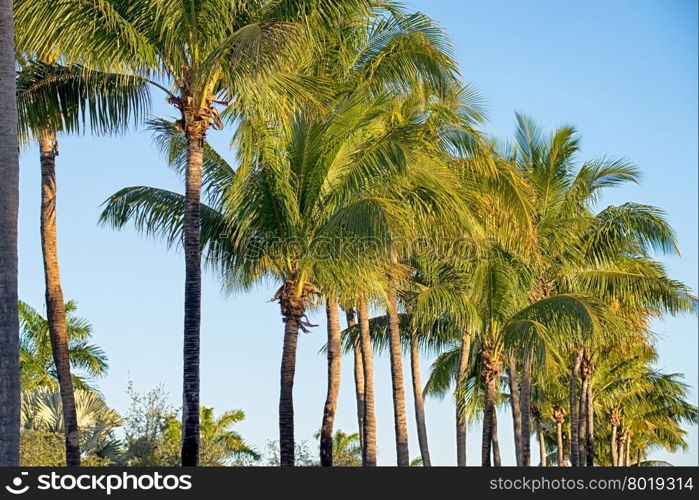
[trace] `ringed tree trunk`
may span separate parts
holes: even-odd
[[[501,466],[501,458],[499,444],[498,430],[498,426],[497,411],[493,411],[492,436],[492,450],[493,462],[494,466],[499,467]]]
[[[510,403],[512,414],[516,460],[516,466],[522,466],[522,452],[521,448],[522,438],[522,425],[521,404],[519,390],[519,385],[517,375],[517,363],[514,355],[510,353],[507,358],[508,364],[508,368],[510,396]]]
[[[532,362],[531,353],[527,353],[522,369],[522,373],[521,392],[520,396],[521,400],[521,442],[522,466],[531,466],[531,366]]]
[[[66,464],[70,466],[80,466],[80,459],[79,433],[74,392],[70,366],[66,313],[59,268],[56,221],[57,201],[57,190],[55,166],[55,158],[57,154],[57,145],[54,133],[42,132],[39,139],[41,174],[41,208],[40,217],[41,239],[45,284],[45,296],[47,312],[47,318],[53,358],[56,369],[64,419]]]
[[[327,352],[328,364],[328,385],[320,436],[320,458],[322,466],[333,466],[333,429],[335,416],[337,408],[340,382],[342,350],[339,315],[337,299],[333,294],[326,299],[328,346]]]
[[[586,439],[586,466],[594,466],[595,451],[594,448],[594,401],[592,391],[592,374],[594,371],[595,366],[591,361],[587,360],[583,365],[583,377],[587,378],[586,393],[586,416],[587,420]]]
[[[627,431],[625,442],[625,446],[624,463],[625,466],[630,466],[631,464],[630,458],[631,452],[631,436],[632,436],[630,431]]]
[[[579,406],[579,428],[578,432],[579,440],[578,454],[579,452],[578,462],[579,466],[585,466],[586,462],[586,440],[587,418],[587,388],[589,381],[583,377],[581,388]]]
[[[571,436],[570,439],[570,458],[572,466],[579,466],[579,418],[577,406],[577,382],[579,375],[584,350],[583,347],[578,347],[575,352],[573,366],[571,372],[571,377],[569,391],[569,404]]]
[[[187,161],[184,216],[183,220],[185,265],[184,322],[183,364],[182,451],[181,449],[182,466],[199,466],[200,433],[199,407],[200,403],[200,338],[201,292],[200,237],[201,226],[200,207],[203,159],[206,130],[209,125],[199,118],[196,111],[191,109],[183,109],[184,128],[187,144]]]
[[[482,466],[487,467],[491,467],[491,462],[490,458],[493,432],[493,418],[495,410],[496,384],[496,379],[500,372],[500,361],[491,346],[486,346],[483,351],[483,367],[481,373],[485,388],[485,398],[483,422],[482,451]]]
[[[410,341],[411,345],[411,370],[416,422],[418,436],[418,440],[423,466],[427,467],[431,465],[428,443],[422,386],[421,381],[419,359],[419,347],[416,334],[413,334]]]
[[[394,415],[394,423],[396,443],[397,466],[409,466],[410,461],[408,444],[407,423],[405,404],[405,394],[403,374],[400,332],[400,324],[396,291],[397,285],[393,277],[389,276],[387,313],[389,336],[389,348],[391,372]]]
[[[19,466],[20,390],[19,353],[18,286],[18,264],[17,235],[19,192],[19,177],[16,100],[16,82],[12,0],[1,0],[0,5],[0,86],[0,108],[4,110],[0,126],[0,328],[0,466]]]
[[[557,448],[558,466],[565,466],[567,465],[565,457],[565,449],[563,439],[563,424],[565,417],[565,410],[558,406],[553,406],[553,418],[555,423],[556,429]]]
[[[626,443],[627,431],[622,428],[622,431],[618,433],[617,438],[617,451],[618,455],[617,460],[617,466],[624,466],[625,454],[625,447]]]
[[[541,414],[536,408],[533,413],[537,435],[539,448],[539,454],[540,458],[539,467],[547,467],[547,454],[545,442],[545,437],[542,425],[541,418]]]
[[[272,300],[278,300],[285,325],[283,349],[280,373],[279,426],[280,436],[280,466],[295,466],[294,414],[293,399],[293,390],[296,362],[297,345],[299,329],[307,332],[307,326],[311,326],[305,319],[306,306],[311,295],[319,295],[318,291],[313,285],[299,281],[298,275],[295,271],[276,293]]]
[[[358,334],[353,346],[355,393],[357,414],[358,430],[360,441],[360,449],[364,450],[364,372],[360,338]],[[346,319],[348,328],[354,327],[356,323],[354,310],[350,308],[346,310]]]
[[[455,388],[456,430],[457,466],[465,467],[467,463],[466,446],[466,438],[467,432],[466,419],[463,411],[464,397],[462,389],[468,366],[471,342],[471,333],[465,329],[461,340],[456,381]]]
[[[376,424],[374,390],[374,381],[373,352],[370,335],[370,330],[368,314],[368,303],[366,297],[361,293],[358,303],[358,317],[360,329],[360,342],[363,362],[364,394],[364,419],[363,424],[364,433],[363,466],[376,466]]]
[[[611,427],[610,440],[610,451],[612,466],[619,466],[618,451],[618,429],[621,422],[621,414],[618,408],[613,408],[610,413],[610,423]]]

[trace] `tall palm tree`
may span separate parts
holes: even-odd
[[[24,302],[19,302],[19,307],[21,334],[20,343],[20,368],[23,391],[28,391],[38,387],[58,388],[58,376],[53,356],[48,321],[33,308]],[[96,392],[95,388],[91,386],[91,380],[106,374],[108,367],[106,354],[100,347],[89,342],[92,335],[92,325],[87,321],[75,315],[77,305],[73,300],[64,304],[67,321],[68,356],[71,367],[73,386],[79,389]]]
[[[60,389],[64,402],[63,406],[66,436],[66,464],[80,465],[80,456],[78,428],[70,369],[69,334],[59,267],[56,221],[57,217],[57,188],[55,163],[59,150],[57,136],[59,132],[79,132],[89,120],[90,129],[97,133],[111,133],[126,129],[132,120],[137,124],[150,103],[145,82],[138,78],[96,71],[76,65],[60,66],[54,58],[50,63],[25,61],[18,78],[17,98],[20,133],[24,138],[35,137],[39,144],[41,172],[41,202],[40,223],[45,282],[45,298],[52,351]]]
[[[317,115],[310,111],[295,114],[282,129],[257,132],[254,140],[244,142],[257,145],[253,152],[242,151],[242,167],[237,174],[216,159],[209,172],[217,187],[228,187],[222,192],[213,190],[215,207],[202,207],[206,227],[204,246],[215,246],[221,233],[231,235],[218,250],[212,250],[211,261],[225,254],[225,258],[219,260],[228,286],[247,286],[266,276],[274,277],[283,283],[274,297],[279,301],[285,325],[285,345],[282,364],[282,393],[280,403],[280,446],[283,465],[293,465],[293,408],[291,401],[297,332],[311,326],[305,319],[306,310],[324,288],[331,289],[347,281],[347,267],[371,269],[373,255],[360,254],[366,249],[353,247],[368,237],[380,242],[387,241],[386,227],[400,227],[406,207],[382,196],[390,183],[398,183],[407,191],[426,179],[424,169],[441,172],[440,189],[448,189],[450,176],[438,162],[422,155],[419,161],[403,161],[418,151],[421,137],[413,123],[395,123],[390,120],[392,106],[382,97],[372,98],[361,92],[342,98],[331,116]],[[132,219],[139,228],[164,236],[172,243],[178,243],[182,228],[177,215],[182,205],[182,196],[149,188],[128,188],[111,197],[101,219],[119,228]],[[351,260],[326,259],[328,242],[341,235],[348,244]],[[431,180],[422,192],[428,195],[437,188]],[[303,244],[303,253],[296,250]]]
[[[149,82],[166,93],[168,101],[180,114],[177,124],[186,137],[185,196],[183,230],[185,266],[183,373],[183,424],[182,465],[197,465],[199,445],[199,368],[201,277],[200,253],[201,223],[200,201],[205,137],[210,128],[219,129],[224,126],[216,106],[232,104],[227,111],[232,117],[242,117],[251,106],[263,103],[267,113],[273,113],[298,97],[309,98],[314,97],[309,78],[299,78],[294,70],[307,53],[296,50],[335,26],[337,20],[360,12],[367,16],[372,3],[368,0],[315,0],[271,2],[256,0],[242,3],[229,0],[174,2],[170,0],[149,0],[136,4],[120,0],[82,2],[70,0],[55,7],[52,2],[28,3],[26,13],[36,23],[51,25],[38,33],[26,31],[27,45],[49,49],[59,41],[58,48],[65,57],[78,60],[89,46],[101,47],[101,56],[118,55],[120,61],[131,59],[123,68],[140,76],[153,77]],[[76,30],[76,19],[82,25]]]
[[[324,193],[318,183],[326,176],[341,171],[347,180],[331,198],[334,208],[354,224],[359,213],[368,209],[375,211],[374,217],[383,215],[375,210],[396,210],[397,201],[381,199],[377,190],[371,201],[360,198],[343,212],[340,205],[348,201],[347,193],[362,189],[366,174],[374,175],[383,168],[390,178],[391,169],[401,168],[405,157],[412,159],[413,154],[406,155],[390,132],[398,130],[413,130],[407,140],[415,140],[416,121],[406,120],[392,129],[388,114],[391,101],[386,90],[402,91],[418,78],[438,89],[444,87],[445,81],[453,82],[452,60],[438,49],[442,36],[423,15],[399,15],[368,22],[364,16],[347,16],[355,25],[340,33],[358,33],[340,42],[343,66],[337,69],[337,38],[331,38],[320,45],[323,50],[313,62],[314,77],[332,82],[341,75],[333,106],[319,106],[312,102],[282,116],[283,108],[275,118],[262,108],[257,114],[251,113],[240,123],[237,137],[241,166],[258,176],[274,174],[277,178],[260,179],[261,185],[240,183],[239,189],[257,189],[271,182],[281,184],[268,186],[279,199],[256,197],[272,206],[288,203],[292,179],[287,179],[283,169],[287,159],[279,156],[281,146],[308,155],[296,141],[304,137],[315,143],[329,137],[327,158],[319,157],[319,179],[300,179],[311,188],[312,199],[293,210],[285,206],[275,208],[277,217],[308,217],[315,204],[323,201],[316,196]],[[308,300],[316,294],[317,287],[309,283],[295,262],[284,264],[282,280],[285,284],[275,296],[282,306],[286,329],[280,403],[280,446],[283,465],[290,465],[293,449],[291,435],[293,416],[291,396],[296,335],[303,322]],[[260,270],[247,263],[240,265],[233,259],[236,278],[244,285],[260,275]],[[240,199],[231,196],[225,204],[232,217],[253,209],[251,202],[254,198]],[[346,162],[355,152],[368,160],[359,159],[358,168],[345,172]],[[291,158],[294,168],[306,169],[305,161],[317,161],[315,157]],[[324,231],[337,231],[339,220],[330,219]],[[352,126],[356,128],[343,144],[335,135],[349,132]],[[252,230],[251,222],[237,228],[238,233],[252,237],[239,229]],[[285,229],[277,238],[298,237],[294,230],[287,234]],[[368,146],[367,152],[360,152],[358,139]],[[338,117],[344,118],[353,115],[347,124],[339,124]],[[396,65],[413,70],[395,73]],[[321,164],[334,156],[338,159],[335,163]],[[270,165],[268,173],[255,164]],[[376,134],[373,138],[360,136],[371,131]],[[240,241],[256,249],[258,241],[248,243]],[[386,229],[374,226],[371,233]],[[380,141],[381,136],[390,139],[385,144]],[[249,214],[252,222],[260,215]],[[383,118],[377,119],[376,113],[384,113]],[[300,209],[302,214],[293,214]]]
[[[16,85],[15,76],[13,13],[13,5],[11,0],[3,0],[0,4],[0,105],[5,112],[4,118],[0,124],[0,176],[4,180],[0,185],[0,401],[0,465],[13,466],[19,465],[19,424],[20,402],[19,345],[19,328],[17,306],[18,301],[17,290],[17,236],[19,185],[18,145],[17,134],[17,117],[15,101]]]
[[[328,368],[328,386],[320,437],[320,458],[321,466],[333,466],[333,428],[339,392],[342,351],[341,333],[339,315],[339,308],[337,300],[332,290],[326,299],[327,333],[328,337],[327,346]]]
[[[605,316],[612,322],[624,321],[615,311],[627,304],[642,310],[651,308],[660,312],[675,312],[690,307],[691,298],[686,287],[669,279],[648,260],[651,251],[674,253],[677,249],[673,233],[660,211],[652,207],[629,203],[596,212],[596,204],[604,189],[638,180],[638,169],[624,159],[605,158],[577,164],[576,156],[579,151],[579,139],[575,130],[568,126],[560,127],[549,135],[543,134],[531,119],[517,114],[518,125],[514,147],[506,155],[512,159],[518,173],[531,188],[534,210],[533,226],[537,243],[525,261],[532,278],[528,294],[530,303],[564,294],[571,294],[589,297],[606,309]],[[600,345],[600,336],[620,334],[620,329],[608,327],[595,330],[556,332],[565,346],[565,355],[569,357],[569,414],[571,425],[571,462],[576,466],[585,460],[581,448],[591,449],[587,444],[581,445],[581,432],[586,424],[592,426],[593,412],[587,411],[590,373],[589,352],[592,345]],[[531,420],[529,401],[523,390],[521,405],[523,425]],[[523,427],[520,438],[525,446],[528,441],[528,433]],[[583,398],[578,398],[578,378],[583,382]],[[522,445],[523,464],[528,458],[527,449]],[[526,374],[524,362],[520,368],[522,379]],[[524,359],[531,355],[523,352]]]

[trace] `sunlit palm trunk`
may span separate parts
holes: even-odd
[[[535,418],[535,423],[538,440],[539,450],[539,466],[547,467],[547,454],[545,442],[545,437],[543,429],[541,424],[541,420],[539,414]]]
[[[280,375],[279,425],[280,439],[280,466],[295,466],[294,418],[293,393],[299,323],[299,319],[292,315],[284,317],[285,324],[283,350]]]
[[[578,462],[579,466],[586,466],[586,443],[587,421],[587,411],[588,407],[587,402],[589,380],[587,377],[583,376],[582,380],[579,403],[579,415],[578,436],[579,440],[578,453]]]
[[[522,454],[521,450],[522,436],[521,404],[519,390],[519,386],[517,372],[517,364],[515,356],[511,354],[507,357],[508,366],[510,397],[510,403],[512,414],[516,460],[516,466],[522,466]]]
[[[579,438],[578,434],[579,418],[577,406],[577,385],[583,353],[583,348],[581,347],[576,349],[575,356],[571,373],[571,377],[569,391],[569,405],[571,434],[570,445],[570,458],[572,466],[579,466]]]
[[[500,360],[497,353],[492,346],[492,342],[486,339],[486,345],[482,352],[482,365],[481,374],[485,390],[485,396],[483,416],[482,455],[482,466],[491,466],[491,450],[492,446],[496,390],[497,378],[500,372]]]
[[[360,440],[360,449],[364,450],[364,370],[362,356],[360,339],[358,334],[353,346],[353,350],[355,391],[356,406],[357,414],[358,432]],[[349,309],[346,313],[347,326],[350,328],[356,325],[355,315],[353,310]]]
[[[338,306],[336,298],[331,295],[327,299],[326,305],[327,327],[328,338],[327,347],[328,369],[328,385],[320,438],[320,457],[322,466],[333,466],[332,458],[333,442],[332,434],[337,406],[340,382],[342,349]]]
[[[15,103],[16,91],[16,82],[12,5],[12,0],[0,0],[0,107],[3,111],[3,116],[0,122],[0,466],[19,466],[20,377],[19,370],[19,354],[18,291],[17,226],[18,222],[19,178],[17,127],[17,116]]]
[[[363,364],[364,380],[364,435],[363,466],[376,466],[376,422],[374,396],[374,381],[373,352],[369,330],[368,305],[366,298],[361,294],[358,303],[358,317],[360,329],[360,340]]]
[[[389,348],[392,384],[392,392],[394,412],[394,423],[396,444],[397,466],[409,466],[409,456],[405,400],[400,333],[400,329],[396,291],[396,284],[393,278],[389,277],[387,314],[389,335]]]
[[[42,133],[39,140],[40,148],[41,180],[41,207],[40,218],[41,240],[45,281],[45,289],[46,311],[52,351],[60,391],[65,430],[66,462],[67,466],[80,466],[79,432],[70,366],[65,305],[60,276],[58,256],[56,221],[57,203],[57,192],[55,166],[55,158],[56,154],[53,134]]]
[[[491,456],[492,436],[493,426],[494,404],[496,391],[495,376],[486,376],[484,381],[486,390],[484,407],[482,445],[482,466],[487,467],[491,466]]]
[[[620,424],[621,416],[619,409],[613,408],[610,413],[610,423],[611,427],[610,436],[610,451],[612,466],[619,466],[618,443],[619,438],[618,433],[618,428]]]
[[[491,438],[492,444],[492,452],[493,462],[494,466],[499,467],[501,466],[501,459],[499,443],[498,428],[498,424],[497,411],[495,410],[493,411],[492,426],[492,434]]]
[[[555,422],[556,430],[557,452],[557,458],[559,466],[563,466],[567,465],[565,455],[565,449],[563,439],[563,423],[565,418],[565,414],[563,409],[558,406],[553,406],[553,417]]]
[[[185,270],[184,325],[183,360],[182,459],[182,466],[197,466],[199,462],[199,453],[200,359],[201,274],[200,253],[200,203],[205,133],[194,124],[186,126],[187,150],[187,162],[184,219],[183,223],[184,235]],[[193,119],[186,110],[185,115],[186,123]]]
[[[423,466],[431,466],[426,425],[423,394],[420,374],[419,355],[419,348],[416,334],[411,337],[411,370],[416,422],[419,445]]]
[[[460,390],[466,375],[470,353],[471,339],[471,334],[465,330],[461,340],[458,365],[455,394],[456,398],[455,402],[456,412],[456,438],[457,460],[457,466],[466,466],[467,462],[466,447],[466,439],[467,429],[465,416],[462,408],[464,399],[462,391]]]
[[[556,424],[557,449],[558,457],[558,466],[565,466],[566,464],[564,449],[563,437],[562,426],[562,422],[557,421]]]
[[[531,362],[531,354],[527,354],[522,367],[521,398],[521,442],[522,466],[531,466]]]
[[[590,377],[588,380],[586,402],[587,408],[586,412],[587,420],[587,436],[586,443],[587,459],[586,466],[594,466],[595,451],[594,448],[594,402],[592,394],[592,381]]]

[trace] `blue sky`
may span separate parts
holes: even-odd
[[[515,110],[528,113],[548,129],[567,122],[582,132],[582,157],[609,155],[628,157],[643,169],[643,183],[610,193],[604,203],[618,204],[631,200],[663,207],[678,234],[683,257],[663,259],[674,278],[681,279],[697,291],[697,2],[690,0],[630,0],[570,2],[536,0],[475,2],[437,0],[408,2],[408,6],[434,17],[452,37],[465,79],[477,87],[487,102],[489,121],[485,130],[503,139],[512,136]],[[141,392],[163,383],[175,407],[180,402],[183,284],[184,267],[181,255],[128,229],[118,232],[96,226],[101,202],[125,186],[148,185],[183,191],[177,178],[166,168],[147,132],[139,131],[118,138],[62,137],[58,163],[59,201],[59,245],[65,296],[79,301],[79,313],[94,323],[95,341],[107,351],[112,365],[108,376],[99,383],[109,403],[121,412],[128,407],[127,384],[130,378]],[[202,403],[219,411],[241,407],[248,417],[238,428],[251,443],[263,450],[266,440],[277,439],[278,374],[283,331],[277,304],[268,302],[274,289],[262,287],[251,293],[223,296],[215,276],[207,274],[203,286],[202,333]],[[20,264],[20,297],[41,309],[44,301],[38,222],[40,176],[36,146],[24,150],[21,165]],[[310,440],[320,426],[325,392],[325,358],[317,353],[325,341],[323,312],[313,314],[320,326],[300,338],[295,393],[297,440]],[[683,316],[654,324],[659,337],[660,366],[668,371],[684,373],[692,386],[691,399],[697,402],[697,319]],[[434,464],[449,465],[455,462],[453,411],[451,401],[427,400],[427,423]],[[395,464],[388,358],[378,359],[376,375],[379,463]],[[351,358],[344,359],[337,427],[350,432],[356,428]],[[653,455],[679,465],[697,465],[697,429],[691,429],[689,452],[670,456],[660,451]],[[513,463],[511,423],[506,413],[500,414],[500,427],[503,462]],[[469,464],[479,463],[480,430],[475,426],[468,435]],[[418,456],[411,395],[408,391],[411,457]],[[231,130],[210,133],[211,141],[223,152]],[[154,93],[155,115],[172,116],[161,94]],[[423,380],[427,378],[428,359],[423,361]]]

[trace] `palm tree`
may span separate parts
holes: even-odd
[[[384,98],[369,99],[364,93],[344,97],[330,117],[316,116],[311,112],[294,115],[285,130],[267,130],[254,139],[260,149],[243,166],[246,175],[236,174],[216,156],[206,172],[218,187],[229,186],[225,198],[214,189],[212,195],[218,206],[202,208],[206,228],[204,242],[211,260],[224,253],[229,256],[221,262],[228,286],[246,286],[265,276],[274,276],[283,283],[274,298],[280,302],[285,325],[285,346],[282,365],[282,394],[280,405],[281,456],[283,465],[291,465],[293,457],[293,412],[290,399],[294,368],[295,344],[299,329],[307,329],[310,325],[305,319],[306,308],[315,301],[325,283],[331,289],[347,281],[349,262],[314,257],[325,255],[327,243],[342,234],[350,246],[368,237],[386,242],[385,228],[397,226],[403,212],[398,202],[380,197],[390,182],[403,182],[407,191],[410,182],[424,181],[423,169],[440,169],[439,163],[427,161],[391,164],[377,161],[393,158],[388,151],[409,147],[416,150],[410,141],[420,141],[412,123],[393,123],[386,120],[392,108]],[[119,228],[132,219],[141,229],[165,236],[172,243],[177,243],[182,227],[175,216],[182,206],[182,198],[175,194],[149,188],[129,188],[111,197],[101,220]],[[305,250],[299,254],[287,241],[300,242]],[[230,238],[216,249],[220,234],[230,234]],[[362,269],[370,269],[371,262],[361,256]],[[325,181],[331,176],[336,176],[332,186]]]
[[[121,426],[121,419],[116,411],[108,407],[99,394],[81,389],[76,389],[76,412],[81,433],[82,456],[95,456],[115,460],[120,449],[120,445],[113,432],[114,428]],[[62,397],[59,391],[50,387],[40,386],[28,391],[24,391],[22,397],[22,404],[21,425],[23,430],[38,430],[51,433],[60,434],[65,434],[65,426],[64,413],[62,409]]]
[[[186,137],[185,194],[183,232],[185,263],[183,411],[182,463],[189,466],[198,464],[199,392],[199,367],[201,272],[200,260],[201,216],[200,202],[205,139],[209,128],[221,129],[224,125],[215,106],[232,104],[227,110],[233,118],[241,118],[250,107],[265,103],[267,114],[283,108],[293,99],[313,97],[309,78],[299,78],[292,68],[303,62],[304,52],[296,49],[333,28],[336,20],[359,13],[368,14],[372,3],[368,0],[337,1],[333,0],[284,1],[271,3],[261,0],[239,3],[231,0],[173,3],[168,0],[147,0],[136,5],[120,0],[85,1],[66,1],[56,7],[53,2],[25,3],[22,13],[28,17],[26,30],[22,34],[23,42],[41,52],[58,49],[68,60],[80,60],[90,47],[99,47],[103,61],[116,56],[122,70],[144,77],[154,77],[161,82],[148,80],[150,84],[166,93],[168,103],[176,108],[180,116],[177,125]],[[49,25],[45,30],[30,30],[38,24]]]
[[[269,205],[254,207],[249,194],[228,197],[226,210],[236,221],[236,232],[245,237],[235,244],[238,250],[255,248],[268,234],[255,234],[254,223],[265,224],[260,228],[269,231],[271,220],[249,211],[267,209],[275,218],[287,218],[280,227],[293,222],[289,231],[274,235],[279,241],[302,236],[304,240],[314,234],[299,235],[294,227],[302,222],[297,217],[315,215],[311,211],[324,200],[316,197],[324,177],[340,171],[347,181],[328,199],[339,217],[322,220],[332,212],[320,213],[319,227],[330,235],[340,229],[341,217],[350,217],[349,235],[365,237],[385,231],[385,227],[370,226],[370,233],[354,228],[359,214],[373,210],[373,218],[391,215],[395,222],[396,200],[384,200],[375,189],[372,199],[361,196],[346,208],[342,204],[363,188],[366,175],[376,175],[382,170],[389,177],[392,169],[403,168],[403,157],[413,158],[400,150],[401,144],[390,134],[400,130],[411,131],[418,123],[408,120],[394,125],[387,119],[391,102],[384,89],[412,82],[417,77],[427,74],[429,83],[438,87],[451,78],[451,60],[435,48],[441,39],[428,19],[420,15],[396,17],[367,24],[366,19],[349,18],[361,29],[349,29],[350,33],[358,32],[360,36],[350,37],[346,60],[350,71],[339,71],[332,66],[320,76],[329,79],[342,74],[336,104],[327,108],[331,113],[311,103],[288,114],[284,121],[277,115],[271,124],[261,113],[242,122],[237,135],[241,164],[248,174],[239,176],[255,180],[240,183],[234,193],[249,190],[269,189],[266,197],[255,196]],[[299,328],[305,328],[303,317],[312,296],[317,295],[317,287],[309,281],[295,262],[285,262],[281,269],[272,268],[284,284],[274,297],[280,301],[286,328],[280,403],[280,445],[282,464],[289,465],[293,454],[291,393],[296,336]],[[280,158],[281,147],[305,156],[291,157],[294,168],[306,169],[305,161],[316,161],[319,178],[306,180],[313,196],[305,207],[283,206],[289,203],[293,179],[287,178],[286,153]],[[256,269],[257,263],[239,262],[233,258],[231,285],[238,286],[237,280],[244,286],[264,275],[264,266],[270,264],[267,259],[255,259],[264,265]],[[325,144],[329,156],[316,158],[317,151],[305,152],[296,141],[305,136],[320,151],[325,136],[330,141]],[[328,60],[314,61],[314,68],[324,68],[337,59],[334,45],[320,56]],[[415,71],[402,74],[384,70],[402,63],[406,67],[414,67]],[[357,167],[344,173],[349,158],[356,154],[359,160]],[[250,218],[241,226],[237,222],[244,212]],[[416,65],[410,59],[417,51],[421,56]],[[407,136],[410,141],[418,138],[414,131]],[[321,162],[336,157],[336,164]],[[339,141],[341,135],[349,132],[351,136]],[[430,43],[416,44],[416,38]],[[366,152],[359,151],[362,145],[368,146]],[[338,120],[351,118],[345,125]],[[375,133],[373,139],[362,134]],[[257,164],[270,167],[261,170]],[[277,226],[272,234],[281,232]],[[382,137],[390,140],[382,144]],[[415,115],[413,121],[423,118]],[[291,169],[290,175],[299,174]],[[393,166],[385,164],[398,161]],[[270,198],[272,192],[278,199]]]
[[[332,463],[335,466],[362,466],[362,460],[361,456],[362,452],[359,433],[348,434],[338,429],[335,432],[332,438],[333,452]],[[316,439],[321,437],[321,432],[315,434]]]
[[[686,287],[667,278],[648,257],[651,250],[669,253],[677,251],[674,236],[662,213],[655,208],[631,203],[616,207],[608,207],[596,213],[594,209],[603,189],[629,182],[637,182],[638,170],[626,160],[610,158],[588,161],[579,166],[576,161],[580,142],[573,128],[565,126],[546,137],[532,121],[523,115],[517,115],[518,126],[514,148],[508,155],[516,166],[516,170],[531,188],[534,210],[534,228],[537,244],[525,260],[533,281],[528,293],[532,302],[565,293],[590,297],[606,310],[605,315],[613,322],[623,321],[623,316],[615,313],[621,306],[622,312],[630,306],[644,311],[675,312],[689,308],[692,300]],[[600,347],[604,335],[620,335],[620,329],[608,327],[584,332],[556,332],[565,348],[557,354],[569,356],[569,413],[571,425],[571,462],[576,466],[586,459],[581,452],[581,438],[587,442],[582,446],[593,454],[591,437],[580,437],[585,426],[593,426],[594,412],[588,411],[593,401],[589,382],[591,374],[590,353]],[[528,460],[528,431],[524,428],[531,418],[529,402],[523,392],[521,404],[523,428],[521,432],[523,463]],[[529,377],[524,363],[519,367],[523,378]],[[578,397],[578,380],[582,376],[582,397]],[[524,351],[522,360],[531,355]]]
[[[326,300],[327,328],[328,339],[327,344],[328,370],[328,386],[320,437],[320,458],[321,466],[333,466],[333,450],[334,442],[332,433],[339,391],[342,349],[339,314],[337,299],[331,291]]]
[[[0,184],[0,277],[0,465],[13,466],[19,465],[19,419],[20,407],[19,334],[18,313],[16,307],[18,301],[17,290],[17,231],[19,188],[19,174],[17,128],[17,118],[15,100],[16,88],[15,77],[13,13],[13,5],[11,0],[3,0],[0,4],[0,106],[6,111],[0,129],[0,175],[4,181]]]
[[[20,368],[23,391],[30,391],[37,387],[46,387],[58,390],[58,376],[53,357],[48,321],[33,308],[24,302],[19,302],[19,309],[21,334],[20,341]],[[107,356],[100,347],[90,343],[92,332],[92,325],[87,321],[75,315],[77,303],[69,300],[64,306],[67,319],[68,358],[71,365],[73,386],[79,389],[93,392],[97,392],[91,385],[91,379],[104,376],[108,370]]]
[[[220,466],[243,463],[247,460],[259,460],[260,456],[251,446],[247,444],[240,434],[232,429],[234,425],[244,420],[245,416],[243,410],[230,410],[215,418],[213,408],[202,407],[200,412],[201,416],[201,466]],[[179,462],[179,449],[182,437],[182,424],[174,415],[164,421],[161,441],[156,452],[159,464],[165,466],[176,466]]]

